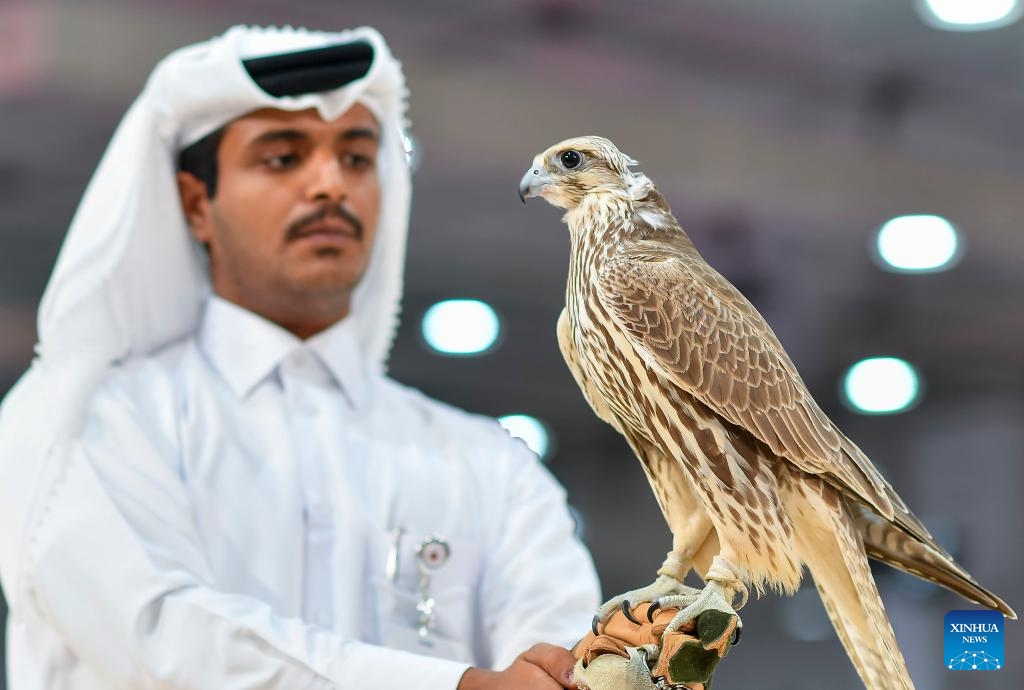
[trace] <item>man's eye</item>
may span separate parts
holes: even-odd
[[[344,157],[344,162],[346,165],[355,169],[368,169],[373,167],[375,161],[372,157],[360,154],[349,154]]]
[[[263,162],[268,167],[275,170],[287,169],[297,164],[299,160],[299,155],[292,153],[266,157]]]

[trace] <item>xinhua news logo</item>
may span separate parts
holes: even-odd
[[[1003,631],[1004,617],[1000,612],[989,610],[954,610],[947,613],[944,620],[944,644],[945,664],[949,670],[1000,670],[1004,664],[1004,640]]]

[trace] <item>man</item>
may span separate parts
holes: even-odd
[[[409,201],[409,175],[403,141],[405,87],[401,71],[379,34],[369,28],[336,34],[236,27],[219,38],[178,51],[162,61],[118,129],[76,215],[40,309],[38,358],[5,402],[0,421],[0,573],[9,604],[9,690],[119,688],[547,688],[572,687],[572,657],[564,646],[585,630],[599,597],[591,561],[574,537],[561,490],[531,454],[493,423],[439,404],[384,377],[384,363],[396,327]]]

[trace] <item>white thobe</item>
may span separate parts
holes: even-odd
[[[26,546],[25,580],[31,596],[12,611],[8,629],[9,690],[173,687],[230,690],[242,688],[454,688],[468,665],[501,668],[538,640],[569,646],[585,630],[599,601],[593,562],[576,538],[563,491],[520,441],[511,439],[495,422],[448,407],[384,377],[367,375],[350,324],[344,321],[305,341],[236,305],[212,297],[196,336],[116,369],[91,400],[89,420]],[[435,535],[450,546],[450,555],[422,591],[416,546]],[[426,594],[436,601],[425,644],[419,633],[417,605]]]

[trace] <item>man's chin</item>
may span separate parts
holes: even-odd
[[[312,299],[322,299],[334,296],[343,297],[350,295],[359,281],[361,273],[351,267],[338,265],[330,266],[307,266],[306,269],[291,276],[289,281],[291,289],[296,298],[301,299],[304,295]]]

